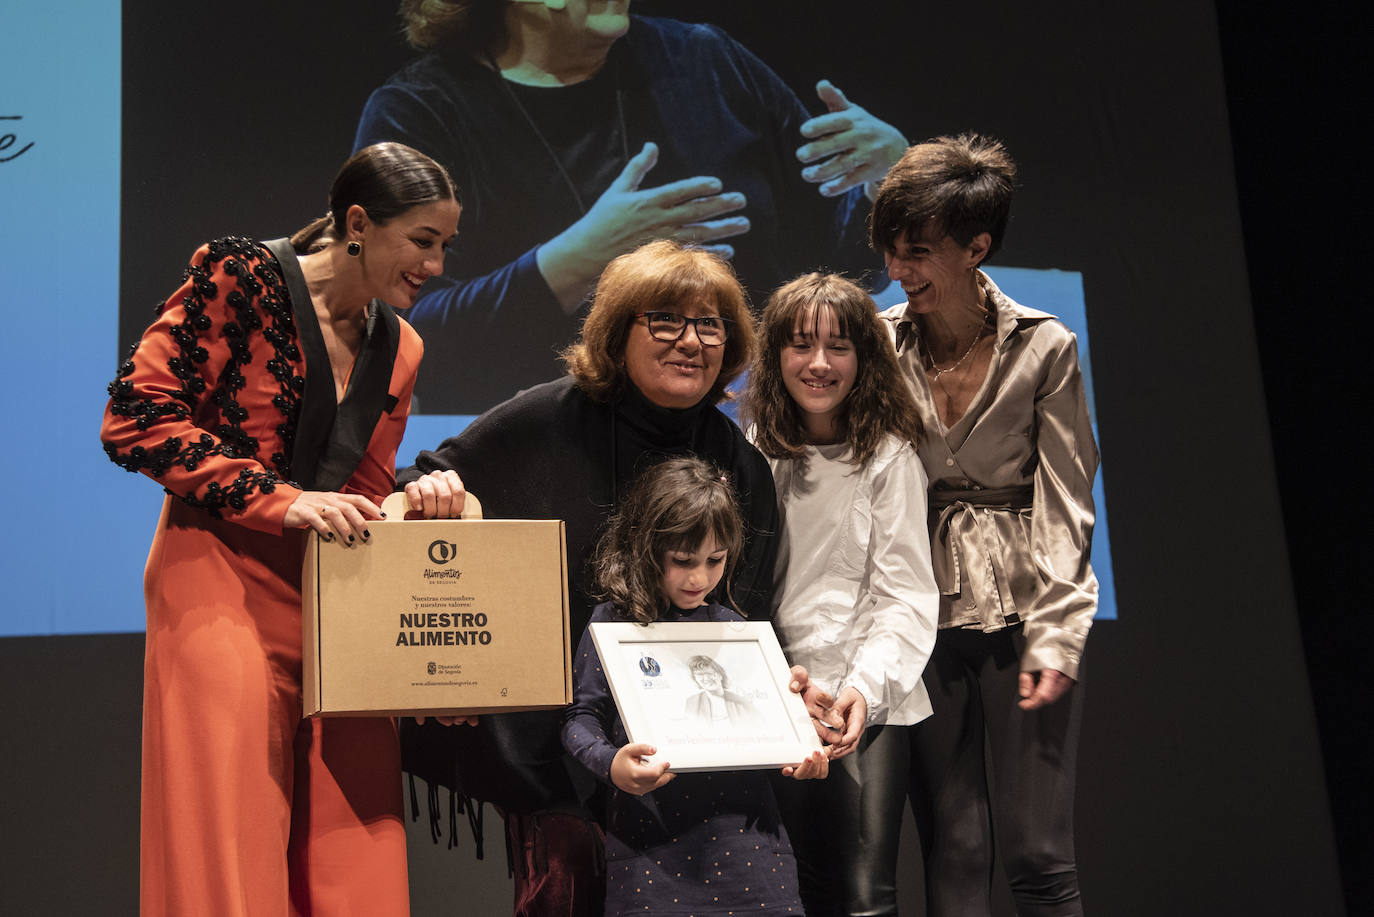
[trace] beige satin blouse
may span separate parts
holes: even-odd
[[[1075,336],[1053,316],[1015,303],[980,271],[980,279],[996,312],[996,343],[985,380],[963,417],[947,430],[936,409],[916,339],[916,326],[907,316],[904,302],[882,313],[915,397],[926,430],[918,449],[931,485],[929,517],[934,571],[941,593],[940,627],[978,628],[988,633],[1022,621],[1027,643],[1020,663],[1023,672],[1054,668],[1076,679],[1081,654],[1097,605],[1097,582],[1089,562],[1094,510],[1091,488],[1098,461],[1078,363]]]

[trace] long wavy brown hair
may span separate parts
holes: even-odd
[[[857,359],[857,376],[837,423],[841,438],[850,445],[850,461],[857,466],[871,459],[884,435],[889,433],[915,445],[924,430],[912,394],[898,364],[895,350],[872,299],[855,283],[837,274],[810,273],[786,283],[772,294],[759,322],[760,352],[751,369],[741,411],[747,423],[754,425],[755,445],[769,458],[803,458],[807,441],[802,413],[785,388],[781,367],[781,351],[798,335],[817,336],[823,319],[830,318],[835,329],[852,343]]]
[[[727,552],[725,568],[715,599],[720,604],[735,608],[729,585],[743,542],[743,525],[734,490],[724,475],[707,461],[693,457],[671,458],[650,468],[635,480],[597,547],[593,563],[600,598],[613,602],[621,615],[644,625],[657,620],[667,601],[662,587],[664,555],[674,551],[695,552],[710,535]]]

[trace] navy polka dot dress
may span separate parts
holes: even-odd
[[[802,914],[794,859],[765,770],[681,774],[664,786],[642,797],[626,793],[609,784],[610,763],[618,749],[628,741],[589,632],[583,636],[574,661],[574,704],[567,710],[562,741],[571,754],[609,788],[606,815],[607,890],[606,915],[678,915]],[[703,621],[740,620],[735,612],[714,604],[685,612],[673,608],[662,620]],[[592,614],[592,623],[620,620],[610,604],[602,604]]]

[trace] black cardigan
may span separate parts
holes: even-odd
[[[526,390],[486,412],[459,435],[418,456],[416,465],[398,473],[398,487],[434,470],[457,470],[467,488],[481,499],[486,518],[554,518],[566,521],[571,643],[577,646],[595,605],[589,561],[606,522],[632,476],[665,457],[690,454],[712,461],[728,474],[738,493],[747,538],[730,587],[741,612],[751,620],[770,620],[779,523],[772,475],[765,460],[727,416],[707,405],[677,412],[657,407],[632,389],[612,402],[594,401],[567,377]],[[562,710],[483,716],[477,728],[404,727],[402,764],[413,774],[515,812],[576,808],[579,795],[571,783],[560,738]]]

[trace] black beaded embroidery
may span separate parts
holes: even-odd
[[[130,472],[145,471],[158,479],[176,465],[193,472],[207,457],[218,455],[260,461],[258,440],[242,429],[249,412],[236,400],[247,383],[242,369],[253,362],[252,338],[259,333],[273,350],[265,368],[281,388],[271,401],[283,418],[275,430],[283,447],[271,455],[267,472],[242,470],[231,483],[211,482],[202,494],[177,494],[182,500],[219,518],[224,507],[240,513],[254,492],[269,493],[291,476],[289,466],[305,379],[295,371],[302,361],[289,295],[277,260],[256,242],[238,237],[228,237],[210,242],[205,259],[188,267],[182,281],[192,280],[191,292],[180,299],[186,318],[169,332],[179,352],[168,361],[168,369],[181,385],[167,397],[138,398],[128,377],[135,372],[136,343],[109,387],[111,415],[134,418],[138,430],[147,430],[168,418],[186,419],[200,413],[209,431],[190,443],[172,435],[155,447],[136,446],[122,454],[113,442],[103,443],[110,459]],[[214,280],[216,266],[235,286],[223,296],[231,314],[217,334],[230,355],[211,390],[200,368],[209,360],[209,352],[199,341],[214,326],[204,304],[220,295],[220,284]],[[209,389],[209,406],[201,405]]]

